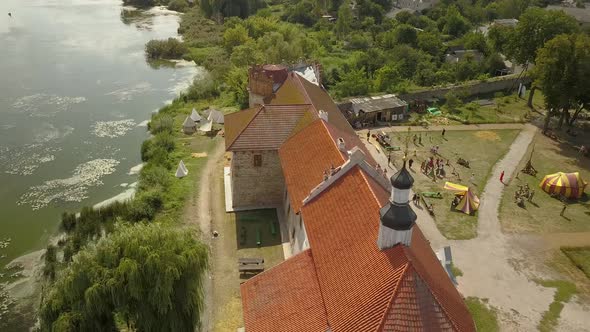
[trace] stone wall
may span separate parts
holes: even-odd
[[[493,80],[481,82],[474,82],[466,84],[436,88],[399,95],[398,97],[403,100],[408,102],[414,100],[423,100],[433,98],[437,98],[442,99],[449,91],[454,91],[461,95],[469,97],[477,95],[486,94],[502,91],[507,91],[513,87],[515,92],[518,87],[519,83],[523,83],[528,86],[532,81],[530,77],[523,77],[519,80],[517,76],[510,76],[503,78],[498,78]]]
[[[249,208],[278,206],[283,202],[284,186],[284,179],[278,153],[278,151],[253,151],[241,152],[233,152],[231,171],[233,208]],[[261,166],[254,166],[254,155],[261,155]]]

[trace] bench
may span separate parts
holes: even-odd
[[[239,258],[238,260],[238,264],[242,265],[255,264],[262,264],[264,263],[264,259],[262,258]]]

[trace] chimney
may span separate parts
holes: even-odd
[[[409,204],[409,196],[414,180],[410,173],[406,169],[404,160],[403,168],[391,177],[392,191],[389,203],[380,209],[380,222],[377,243],[380,250],[386,250],[398,244],[402,244],[409,247],[411,243],[413,226],[417,217]]]
[[[346,148],[344,139],[340,137],[340,138],[337,139],[337,145],[339,150],[343,152],[346,152]]]
[[[325,121],[328,122],[328,113],[323,110],[319,110],[319,117]]]

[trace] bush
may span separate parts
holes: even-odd
[[[168,5],[168,9],[171,10],[179,12],[185,12],[188,10],[189,6],[189,4],[185,1],[187,0],[171,0]]]
[[[64,212],[62,215],[61,224],[61,228],[65,231],[69,233],[70,232],[75,228],[76,224],[76,217],[74,213],[70,213]]]
[[[174,120],[172,116],[168,115],[156,115],[149,124],[149,129],[152,134],[156,135],[160,133],[165,132],[171,133],[174,132]]]
[[[139,179],[139,186],[138,190],[141,192],[147,190],[151,188],[167,188],[170,183],[170,175],[169,170],[163,167],[159,166],[154,166],[142,169]]]
[[[168,153],[173,151],[175,148],[175,139],[173,135],[167,132],[162,132],[155,136],[154,140],[154,144],[156,148],[160,148],[164,149]]]
[[[151,191],[144,192],[136,196],[132,204],[129,214],[129,218],[133,221],[149,220],[153,220],[157,212],[162,208],[163,204],[163,199],[161,191],[157,190],[149,190]]]
[[[182,42],[177,39],[173,38],[169,38],[166,40],[151,40],[146,44],[145,48],[146,56],[150,59],[180,59],[184,54],[188,52],[187,48]]]
[[[206,77],[198,80],[195,80],[188,90],[184,95],[188,100],[195,101],[212,98],[219,97],[219,92],[217,89],[217,83],[209,77]]]

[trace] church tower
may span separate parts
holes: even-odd
[[[414,180],[406,168],[405,161],[402,168],[395,174],[391,178],[392,190],[389,203],[380,209],[380,223],[377,244],[380,250],[384,250],[392,247],[400,243],[410,247],[412,236],[412,229],[417,218],[415,213],[409,204],[410,189],[412,188]]]

